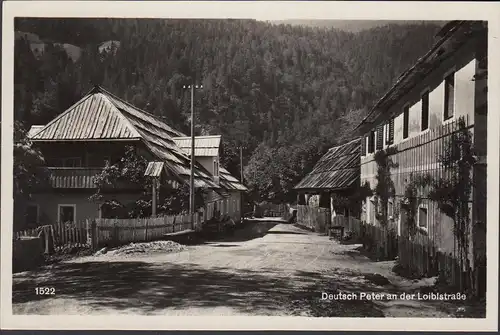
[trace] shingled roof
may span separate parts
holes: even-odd
[[[340,190],[349,188],[357,181],[360,176],[361,144],[361,139],[358,138],[347,143],[329,149],[327,153],[321,157],[314,167],[312,171],[307,175],[295,186],[294,190]]]
[[[444,61],[450,57],[459,49],[472,39],[485,33],[485,23],[481,21],[451,21],[445,25],[437,35],[439,39],[424,56],[418,59],[414,65],[401,74],[395,83],[372,108],[369,113],[358,126],[363,131],[382,120],[393,116],[386,113],[386,111],[428,75]]]
[[[248,191],[247,187],[241,183],[238,179],[231,175],[228,170],[227,171],[224,167],[220,167],[219,169],[220,175],[220,185],[227,190],[243,191]]]
[[[185,136],[184,134],[172,128],[155,116],[137,108],[100,87],[95,87],[92,91],[45,126],[36,126],[30,130],[30,137],[33,142],[111,140],[138,140],[144,142],[152,154],[160,161],[165,163],[164,168],[182,181],[188,181],[190,174],[190,157],[180,148],[176,145],[172,138]],[[209,173],[199,164],[195,165],[195,187],[219,188],[219,186],[214,183]]]

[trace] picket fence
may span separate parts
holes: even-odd
[[[37,237],[44,233],[48,232],[52,237],[52,241],[55,247],[70,246],[87,246],[95,248],[99,246],[113,246],[125,244],[132,242],[141,242],[157,240],[164,238],[169,234],[173,234],[183,232],[190,231],[192,227],[191,216],[187,215],[168,216],[149,218],[127,219],[88,219],[84,221],[69,223],[58,223],[17,232],[14,232],[14,239],[21,239],[24,237]],[[196,227],[200,227],[202,218],[196,215]]]
[[[297,224],[301,225],[314,231],[322,233],[326,233],[328,228],[330,225],[331,218],[330,209],[327,208],[315,207],[304,205],[297,205]]]

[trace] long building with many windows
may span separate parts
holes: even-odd
[[[457,216],[456,199],[449,198],[449,208],[430,194],[437,187],[428,180],[441,181],[441,186],[450,185],[460,180],[462,160],[468,159],[465,145],[464,134],[470,134],[474,160],[470,169],[470,195],[467,206],[461,213],[468,213],[466,238],[469,251],[468,259],[472,268],[476,264],[484,264],[486,227],[486,162],[487,114],[487,27],[485,22],[467,21],[451,21],[438,33],[436,42],[429,52],[418,60],[415,65],[402,74],[395,85],[379,100],[360,126],[363,135],[361,155],[361,183],[369,183],[374,190],[379,182],[386,182],[386,186],[377,188],[388,193],[387,202],[382,204],[380,193],[367,198],[363,206],[362,219],[370,224],[379,226],[385,224],[396,232],[400,239],[406,239],[429,245],[443,253],[457,257],[461,242],[457,232]],[[423,182],[427,175],[427,184]]]

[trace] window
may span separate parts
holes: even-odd
[[[213,172],[214,176],[218,176],[219,174],[218,163],[216,159],[215,159],[213,163]]]
[[[390,218],[394,216],[394,205],[393,200],[389,200],[388,203],[388,217]]]
[[[361,142],[361,156],[365,156],[367,153],[367,137],[365,136],[363,136]]]
[[[454,105],[455,77],[455,73],[452,73],[446,77],[445,80],[445,90],[444,95],[445,93],[444,110],[444,119],[445,121],[453,117],[454,113]]]
[[[26,221],[26,226],[31,227],[37,226],[38,225],[39,217],[39,209],[38,205],[28,205],[26,209],[26,213],[25,217]]]
[[[370,133],[368,139],[368,153],[373,153],[375,150],[375,131],[370,131]]]
[[[390,145],[393,144],[394,138],[394,119],[391,119],[387,125],[386,128],[386,145]]]
[[[418,224],[419,228],[427,229],[428,227],[428,211],[426,207],[419,207],[418,216]]]
[[[408,138],[409,132],[409,106],[405,106],[404,108],[403,117],[403,139],[404,139]]]
[[[421,130],[423,131],[429,128],[429,93],[427,90],[422,96],[422,106],[421,125]]]
[[[62,223],[74,223],[76,218],[76,205],[71,204],[69,205],[63,204],[65,205],[58,205],[58,214],[59,222]]]

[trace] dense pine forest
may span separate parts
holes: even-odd
[[[182,88],[193,79],[204,86],[195,96],[197,134],[223,134],[223,163],[235,176],[239,176],[238,146],[244,146],[245,181],[251,188],[256,198],[274,200],[290,199],[292,187],[312,168],[318,158],[330,147],[350,139],[356,135],[353,130],[373,103],[393,84],[400,74],[430,48],[440,27],[434,24],[393,24],[353,33],[334,29],[274,24],[249,20],[69,19],[17,19],[15,28],[18,33],[15,46],[15,117],[27,128],[33,124],[45,124],[79,99],[96,84],[149,112],[160,116],[169,124],[189,134],[190,93]],[[105,41],[117,41],[116,46],[104,51],[100,46]],[[44,53],[35,53],[33,45],[44,48]]]

